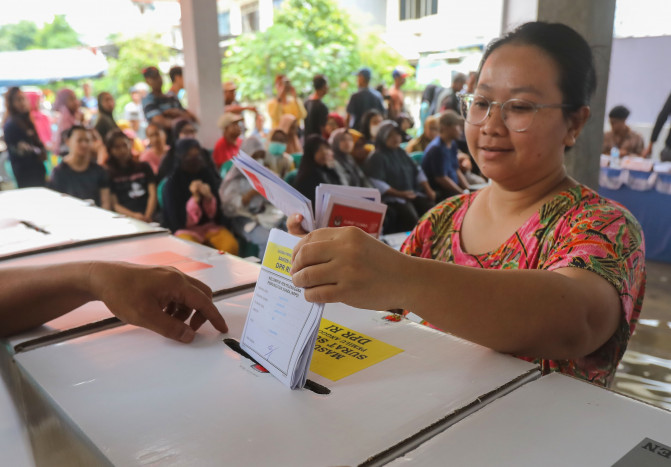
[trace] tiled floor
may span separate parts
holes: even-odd
[[[671,411],[671,264],[647,261],[646,265],[647,269],[647,284],[643,307],[639,322],[618,370],[612,388],[614,390]]]

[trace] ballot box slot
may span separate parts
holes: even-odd
[[[250,283],[216,291],[213,294],[213,298],[217,298],[226,297],[237,293],[246,291],[255,287],[256,281]]]
[[[118,327],[124,324],[122,321],[115,317],[111,317],[102,320],[75,327],[67,330],[58,332],[20,343],[14,347],[14,353],[19,353],[35,349],[49,345],[62,342],[79,337],[101,331]]]
[[[244,350],[240,346],[239,342],[232,338],[224,338],[223,341],[227,346],[237,353],[253,362],[255,367],[265,370],[262,372],[267,372],[262,366]],[[304,389],[309,390],[317,394],[323,395],[327,395],[331,393],[330,389],[313,381],[308,379],[306,382]]]
[[[70,243],[51,246],[40,248],[36,250],[21,251],[0,256],[0,261],[3,261],[27,256],[39,254],[89,245],[99,243],[123,239],[127,239],[152,235],[166,235],[167,229],[161,229],[146,231],[100,238],[77,241]]]
[[[403,456],[421,445],[438,434],[444,431],[469,415],[481,409],[495,400],[500,398],[521,386],[537,379],[541,376],[538,369],[534,368],[521,375],[507,383],[479,397],[472,402],[449,414],[430,425],[413,435],[401,441],[395,445],[371,457],[359,465],[359,467],[372,467],[383,466],[395,459]]]

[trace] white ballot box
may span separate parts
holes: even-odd
[[[671,413],[576,379],[558,374],[551,374],[517,389],[456,424],[413,451],[391,463],[393,467],[410,466],[460,465],[467,466],[612,466],[629,467],[666,466],[671,464]]]
[[[43,188],[30,188],[0,192],[0,259],[14,257],[50,249],[65,248],[75,245],[107,239],[138,236],[160,232],[166,232],[164,228],[149,224],[93,206],[82,200]]]
[[[405,320],[395,322],[385,319],[390,313],[360,310],[341,305],[326,305],[317,347],[308,376],[309,389],[291,390],[238,352],[225,338],[239,341],[252,297],[250,293],[216,302],[230,329],[228,335],[219,334],[207,322],[192,343],[185,346],[145,330],[124,326],[14,355],[25,378],[35,384],[55,406],[55,411],[66,417],[114,465],[170,465],[293,466],[380,465],[400,455],[400,449],[422,441],[504,393],[538,377],[537,366]]]
[[[221,254],[216,250],[206,246],[184,240],[165,234],[153,235],[122,239],[32,255],[0,262],[0,268],[39,265],[91,260],[112,261],[125,261],[137,264],[172,266],[208,285],[215,296],[229,294],[253,287],[260,271],[259,265],[228,254]],[[12,348],[28,346],[41,345],[54,339],[61,340],[92,332],[102,327],[115,326],[119,324],[115,319],[105,323],[100,322],[114,317],[102,302],[90,302],[67,314],[53,320],[40,327],[7,339]]]

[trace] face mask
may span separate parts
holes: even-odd
[[[374,138],[377,136],[379,129],[381,125],[379,124],[378,124],[370,127],[370,129],[371,137]]]
[[[276,156],[280,156],[284,154],[287,145],[285,143],[275,142],[271,142],[270,141],[268,150],[270,154]]]

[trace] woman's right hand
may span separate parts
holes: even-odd
[[[415,199],[417,196],[417,194],[412,190],[406,190],[401,192],[401,195],[404,199],[411,200]]]

